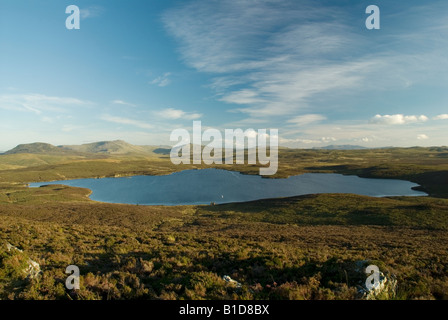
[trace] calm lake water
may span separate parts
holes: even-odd
[[[86,188],[93,190],[90,199],[103,202],[148,205],[182,205],[239,202],[270,198],[287,197],[307,194],[326,193],[351,193],[376,197],[391,196],[423,196],[428,195],[423,192],[412,190],[417,184],[402,180],[361,178],[356,176],[346,176],[339,174],[308,173],[283,179],[269,179],[256,175],[244,175],[237,172],[215,169],[204,169],[200,170],[188,170],[162,176],[144,176],[92,179],[82,179],[37,183],[30,183],[30,187],[38,187],[51,184],[61,184],[69,186]]]

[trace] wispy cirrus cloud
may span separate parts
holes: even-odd
[[[357,86],[364,76],[375,64],[371,61],[358,61],[352,59],[333,61],[328,56],[342,53],[348,44],[363,43],[362,39],[350,30],[343,22],[346,15],[341,9],[326,7],[317,10],[311,1],[300,1],[300,5],[287,2],[260,1],[255,7],[250,1],[226,2],[211,1],[206,4],[202,2],[193,2],[169,11],[164,16],[165,27],[179,40],[183,60],[199,71],[223,75],[214,79],[211,86],[219,89],[219,100],[229,103],[243,106],[234,110],[255,117],[293,114],[308,107],[310,97],[332,90],[341,90]],[[231,89],[236,84],[241,88]]]
[[[435,16],[440,17],[442,11],[424,7],[420,7],[418,19],[412,13],[412,8],[405,9],[397,15],[404,21],[409,18],[416,25],[412,30],[397,28],[388,30],[375,46],[375,54],[370,50],[372,38],[363,33],[364,25],[350,15],[344,6],[321,5],[320,1],[259,1],[256,5],[251,1],[191,1],[169,10],[162,17],[167,30],[178,42],[182,61],[202,73],[214,75],[209,86],[216,91],[216,99],[236,107],[231,111],[245,114],[251,118],[287,119],[293,115],[310,112],[325,113],[346,97],[393,90],[402,90],[430,80],[440,84],[439,70],[447,42],[433,32],[444,23],[442,19],[433,20]],[[402,51],[395,43],[410,49]],[[382,45],[391,41],[393,45]],[[442,64],[448,68],[448,61]]]
[[[110,114],[105,114],[100,117],[101,120],[118,124],[128,125],[138,127],[144,129],[152,129],[153,127],[152,125],[146,122],[138,120],[123,117],[108,115]]]
[[[0,96],[0,109],[3,109],[17,111],[30,112],[39,115],[45,112],[54,112],[63,113],[68,112],[69,109],[81,106],[87,106],[92,104],[92,102],[71,97],[65,97],[49,96],[42,94],[5,94]]]
[[[82,19],[94,18],[102,15],[105,10],[104,7],[98,6],[90,6],[88,7],[80,8],[80,14]]]
[[[69,132],[78,131],[84,128],[83,126],[79,125],[66,124],[62,126],[61,130],[64,132]]]
[[[292,118],[287,121],[288,123],[292,123],[296,125],[301,126],[308,125],[313,123],[320,122],[327,119],[328,118],[324,116],[319,114],[307,114],[305,115],[297,116]]]
[[[111,103],[113,104],[122,105],[126,106],[135,107],[135,104],[132,104],[132,103],[121,100],[112,100]]]
[[[167,109],[160,110],[155,112],[156,115],[164,119],[174,120],[181,119],[190,120],[194,120],[199,119],[202,115],[203,114],[186,112],[185,111],[178,109],[171,108],[167,108]]]
[[[152,80],[150,83],[156,85],[160,87],[164,87],[170,84],[171,82],[172,81],[168,78],[172,75],[171,74],[170,72],[167,72],[162,75]]]
[[[325,50],[329,51],[348,41],[341,35],[334,36],[334,27],[340,23],[334,24],[334,17],[341,13],[344,18],[343,12],[334,12],[332,8],[322,8],[316,11],[311,1],[299,1],[296,5],[289,2],[279,1],[259,1],[256,6],[250,1],[229,2],[212,0],[207,2],[199,1],[189,2],[182,6],[167,11],[163,17],[166,28],[180,43],[182,57],[186,63],[201,71],[215,73],[225,73],[252,70],[273,66],[279,61],[288,60],[288,55],[292,52],[283,50],[289,48],[296,52],[301,46],[295,40],[307,40],[308,44],[325,46]],[[320,18],[333,21],[324,25],[317,23],[313,24],[316,29],[308,28],[314,34],[307,34],[296,28],[298,22],[309,22]],[[322,39],[316,36],[325,33]]]

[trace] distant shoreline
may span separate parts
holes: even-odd
[[[352,194],[364,196],[385,198],[386,197],[425,197],[430,195],[424,191],[420,190],[421,186],[417,185],[409,187],[412,190],[423,193],[421,194],[406,194],[402,190],[400,195],[400,186],[397,190],[393,189],[387,191],[387,187],[382,195],[378,185],[376,186],[368,193],[362,191],[358,193],[353,191],[353,181],[346,183],[339,181],[339,185],[344,186],[346,191],[343,191],[344,187],[340,189],[342,192],[335,191],[335,177],[351,177],[349,176],[360,178],[359,182],[356,179],[355,183],[362,183],[360,184],[365,190],[367,181],[363,179],[372,180],[377,180],[379,179],[360,177],[356,175],[350,175],[338,173],[304,173],[293,176],[294,177],[299,177],[305,174],[309,176],[304,178],[305,180],[294,182],[294,180],[287,182],[287,178],[276,178],[279,180],[286,180],[279,185],[280,187],[283,183],[283,191],[276,190],[278,186],[273,189],[269,187],[269,180],[261,180],[263,177],[251,175],[260,178],[259,182],[256,182],[257,184],[263,181],[267,188],[268,193],[256,193],[246,200],[235,198],[230,198],[231,200],[224,202],[219,199],[215,199],[213,195],[210,195],[210,202],[198,199],[203,198],[203,195],[198,198],[197,203],[174,203],[164,196],[155,194],[153,199],[159,199],[161,203],[127,202],[120,201],[117,197],[117,202],[109,200],[100,200],[92,199],[91,195],[95,192],[86,185],[85,181],[81,182],[78,186],[70,184],[62,183],[65,181],[90,180],[105,179],[103,178],[91,178],[73,179],[59,180],[40,182],[34,182],[27,185],[30,188],[42,187],[60,184],[64,186],[81,188],[90,190],[88,196],[92,201],[98,202],[120,204],[142,205],[155,206],[161,205],[166,206],[202,205],[208,205],[208,203],[218,204],[229,203],[245,203],[253,201],[294,197],[305,195],[322,194]],[[142,175],[126,176],[104,177],[109,179],[118,178],[145,177],[153,176],[158,177],[167,176],[184,172],[202,170],[200,169],[194,169],[190,170],[184,170],[173,173],[161,175]],[[329,189],[325,185],[326,183],[322,184],[322,179],[316,180],[316,176],[327,175],[334,177],[329,180]],[[310,186],[311,188],[309,193],[303,191],[307,188],[306,186],[303,190],[304,182],[309,181],[306,179],[312,179],[308,182],[313,182]],[[404,182],[414,184],[416,183],[400,179],[382,179],[391,181]],[[330,191],[315,192],[311,191],[316,188],[322,190],[328,190]],[[226,171],[230,171],[228,170],[211,168],[208,170]],[[122,183],[127,183],[125,182],[120,182],[120,184],[115,184],[113,185],[123,187]],[[237,173],[248,177],[249,175],[239,172]],[[104,187],[99,186],[97,191],[103,189],[104,191]],[[294,188],[299,188],[295,194],[293,193]],[[125,190],[130,190],[131,186],[127,186]],[[136,193],[131,193],[135,196],[139,192],[135,189]],[[277,194],[274,196],[269,196],[273,192]],[[220,185],[216,184],[217,189],[220,189]],[[247,181],[242,183],[252,183],[254,182]],[[225,194],[226,191],[220,191],[218,192]],[[212,175],[212,180],[217,178]],[[188,179],[194,178],[194,175],[189,178]],[[224,190],[229,190],[226,186]],[[397,184],[394,188],[398,188]],[[244,192],[245,195],[248,192]]]

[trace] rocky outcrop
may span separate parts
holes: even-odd
[[[23,269],[23,271],[28,279],[32,279],[37,278],[40,274],[41,272],[40,265],[32,259],[28,258],[27,264],[28,263],[27,267]],[[7,241],[5,245],[8,252],[15,251],[21,253],[24,251],[14,246],[8,242]]]
[[[358,291],[361,299],[368,300],[375,300],[379,299],[384,300],[393,299],[396,295],[397,286],[398,282],[393,274],[385,274],[379,270],[376,280],[372,281],[371,285],[367,286],[368,281],[366,278],[366,282],[359,286],[360,287]],[[356,262],[358,272],[362,272],[367,279],[370,274],[366,272],[367,267],[371,265],[365,260],[361,261]]]
[[[224,277],[223,275],[223,280],[227,282],[230,285],[236,288],[241,288],[242,286],[242,284],[238,282],[237,281],[232,279],[230,276],[226,275]]]
[[[392,299],[396,296],[397,280],[392,276],[387,276],[380,272],[379,281],[378,283],[374,285],[371,289],[364,288],[363,294],[362,298],[367,300],[386,299]]]

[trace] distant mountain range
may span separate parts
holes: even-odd
[[[327,145],[329,146],[321,147],[316,147],[312,149],[317,149],[334,150],[352,150],[369,149],[367,148],[362,146],[356,145]]]
[[[135,155],[139,154],[144,155],[152,154],[169,155],[171,151],[171,146],[139,146],[133,145],[121,140],[116,140],[114,141],[103,141],[79,145],[64,145],[56,146],[46,143],[39,142],[27,144],[21,144],[10,150],[3,153],[4,155],[19,154],[27,154],[66,155],[98,154],[109,155]],[[175,151],[179,151],[183,146],[179,146],[173,149]],[[191,152],[194,145],[190,144]]]
[[[130,144],[122,140],[116,140],[114,141],[103,141],[79,145],[65,145],[55,146],[51,144],[39,142],[27,144],[21,144],[10,150],[0,154],[6,155],[21,154],[56,155],[79,156],[86,154],[109,155],[151,155],[149,154],[169,155],[171,151],[171,146],[138,146]],[[357,145],[330,145],[323,147],[318,147],[312,148],[319,150],[357,150],[370,149],[365,147]],[[448,147],[430,147],[430,150],[446,151]],[[385,149],[392,148],[394,147],[383,147],[377,149]],[[279,147],[279,149],[287,149],[289,148]],[[417,149],[421,147],[413,147]]]
[[[36,154],[40,154],[44,153],[46,154],[63,153],[67,153],[68,150],[66,150],[60,147],[57,147],[47,143],[43,143],[37,142],[36,143],[26,144],[21,144],[12,149],[3,153],[6,155],[11,154],[19,154],[23,153]]]
[[[136,146],[121,140],[117,140],[115,141],[104,141],[79,145],[64,145],[56,146],[46,143],[39,142],[27,144],[21,144],[10,150],[2,153],[6,155],[11,154],[21,154],[25,153],[30,154],[61,154],[66,155],[86,153],[118,155],[133,154],[149,154],[159,147],[153,146]]]
[[[80,145],[63,145],[58,147],[63,149],[87,153],[114,154],[126,154],[145,153],[149,153],[153,151],[155,147],[149,146],[139,146],[133,145],[121,140],[116,140],[114,141],[104,141],[86,144]]]

